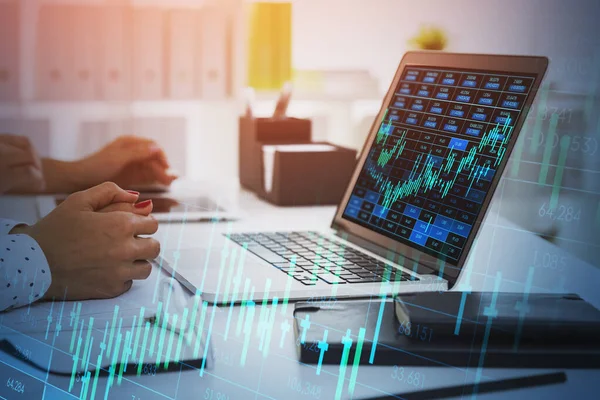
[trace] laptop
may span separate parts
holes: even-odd
[[[176,252],[167,251],[164,263],[189,290],[201,292],[204,300],[219,303],[238,303],[247,301],[356,298],[411,292],[448,290],[455,284],[464,264],[548,65],[548,59],[543,57],[461,54],[437,52],[409,52],[403,57],[364,145],[354,172],[336,212],[329,232],[241,232],[215,236],[210,246]],[[176,260],[167,254],[178,254]]]

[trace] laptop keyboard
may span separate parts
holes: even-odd
[[[286,233],[276,232],[272,233],[237,233],[225,235],[230,239],[241,246],[247,245],[247,250],[269,263],[284,273],[307,286],[316,285],[319,280],[329,284],[350,284],[418,280],[418,278],[405,273],[389,265],[352,248],[341,245],[315,232],[300,232]]]

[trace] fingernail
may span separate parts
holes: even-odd
[[[127,190],[128,193],[135,195],[139,195],[140,193],[136,191],[131,190]]]
[[[135,208],[140,209],[145,208],[151,204],[152,204],[152,200],[145,200],[145,201],[138,203],[134,205]]]
[[[149,152],[155,153],[161,151],[161,147],[157,145],[151,145],[149,149],[151,151]]]

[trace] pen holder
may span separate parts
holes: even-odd
[[[239,117],[239,173],[241,186],[252,191],[260,197],[274,204],[282,206],[305,205],[325,205],[338,204],[345,190],[356,163],[356,151],[327,143],[311,143],[311,121],[307,119],[287,118],[281,119]],[[272,145],[318,145],[330,147],[327,151],[274,151],[269,179],[269,185],[265,185],[265,171],[263,147]]]
[[[262,170],[262,146],[266,144],[276,144],[309,143],[311,139],[311,133],[312,125],[311,121],[307,119],[288,118],[282,119],[244,117],[239,118],[239,170],[240,184],[245,188],[258,193],[263,189]]]
[[[263,170],[260,189],[257,193],[262,198],[274,204],[282,206],[335,205],[339,203],[345,191],[356,164],[356,151],[326,143],[311,143],[315,145],[324,145],[332,148],[328,151],[307,152],[303,151],[296,152],[292,151],[274,152],[270,190],[265,190],[264,179],[265,175]]]

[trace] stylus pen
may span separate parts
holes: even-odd
[[[567,382],[567,375],[563,372],[557,372],[553,373],[549,373],[515,378],[505,379],[475,384],[458,385],[420,391],[410,392],[386,396],[370,398],[364,400],[377,400],[400,399],[418,400],[448,398],[476,394],[480,394],[513,390],[563,383]]]

